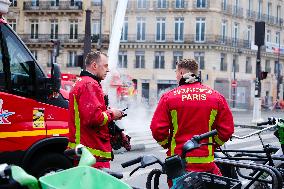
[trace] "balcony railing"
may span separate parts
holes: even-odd
[[[182,2],[176,1],[172,1],[171,4],[171,8],[175,10],[181,10],[188,9],[188,1],[180,1]]]
[[[141,11],[149,11],[150,5],[150,0],[146,0],[140,3],[139,4],[137,0],[130,0],[132,1],[128,1],[127,10],[128,11],[133,11],[135,10],[136,12]]]
[[[256,12],[251,10],[247,10],[247,14],[245,15],[247,15],[247,19],[251,20],[255,21],[253,20],[256,20],[257,16],[257,13]]]
[[[58,40],[62,43],[83,43],[84,41],[84,34],[76,34],[72,35],[68,34],[60,34],[56,35],[46,34],[19,34],[20,38],[26,43],[50,43],[52,39],[53,40]],[[102,43],[109,43],[109,35],[102,35]],[[99,35],[93,35],[91,38],[92,42],[95,43],[98,41]]]
[[[222,13],[231,15],[232,13],[232,5],[226,4],[222,2],[221,5],[221,11]]]
[[[242,8],[238,6],[233,6],[233,16],[241,18],[243,17],[243,8]]]
[[[208,0],[204,1],[200,2],[202,1],[193,1],[193,8],[196,9],[209,9],[210,7],[210,1]]]
[[[97,2],[93,1],[91,2],[91,6],[101,6],[101,2]]]
[[[49,1],[25,1],[24,4],[24,10],[82,10],[82,2],[61,1],[57,2]]]
[[[137,36],[135,35],[128,35],[126,40],[121,41],[121,44],[126,43],[154,43],[163,44],[167,43],[186,44],[202,44],[221,45],[234,47],[243,48],[248,48],[248,50],[251,46],[251,44],[249,41],[245,40],[232,38],[216,35],[208,35],[202,36],[202,38],[193,34],[178,36],[181,38],[177,38],[177,36],[173,35],[163,35],[165,36],[164,40],[157,40],[157,39],[156,35],[152,34],[148,34],[150,35],[145,35],[145,40],[137,40]],[[203,39],[201,40],[195,40],[197,39]],[[182,40],[177,40],[180,39]]]

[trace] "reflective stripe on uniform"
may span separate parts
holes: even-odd
[[[163,141],[157,143],[160,144],[162,146],[167,144],[168,143],[168,139],[166,139]]]
[[[176,135],[178,128],[177,112],[176,110],[171,110],[172,123],[173,127],[173,134],[171,142],[171,156],[175,155],[174,154],[174,152],[176,145],[175,135]]]
[[[215,135],[214,138],[215,142],[219,145],[222,146],[225,142],[221,140],[218,136],[219,135]]]
[[[108,115],[104,112],[101,113],[104,115],[104,119],[102,124],[99,126],[102,126],[106,124],[108,120]]]
[[[75,135],[75,142],[76,144],[80,144],[80,119],[78,107],[78,104],[76,100],[75,95],[74,96],[74,104],[75,120],[75,130],[76,128]]]
[[[106,158],[110,159],[112,158],[111,153],[112,152],[106,152],[99,150],[88,147],[86,147],[92,154],[98,157]],[[69,142],[68,145],[69,148],[74,148],[78,145],[77,144]]]
[[[208,145],[208,156],[206,157],[187,157],[185,158],[187,163],[209,163],[214,161],[213,148],[213,146],[212,145]],[[209,131],[213,130],[212,129],[212,126],[215,120],[217,114],[217,110],[213,110],[215,109],[211,110],[209,124]],[[209,140],[208,142],[212,144],[213,142],[212,136],[207,139]]]

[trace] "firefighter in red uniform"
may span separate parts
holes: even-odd
[[[110,168],[110,164],[109,162],[112,158],[112,150],[110,142],[110,138],[108,125],[109,121],[121,119],[123,112],[117,109],[107,109],[104,98],[104,94],[100,82],[106,77],[108,70],[107,55],[98,51],[88,53],[85,60],[86,70],[81,71],[80,77],[75,84],[69,95],[69,126],[70,130],[69,139],[69,147],[73,148],[78,144],[82,144],[87,147],[96,158],[97,162],[93,167],[100,168]]]
[[[177,62],[176,69],[176,76],[179,86],[172,90],[167,92],[161,97],[152,119],[150,127],[154,138],[163,148],[168,149],[167,156],[171,156],[175,154],[181,155],[183,144],[195,135],[198,135],[216,129],[218,133],[214,138],[205,139],[202,142],[214,143],[214,146],[210,145],[205,145],[200,148],[186,154],[186,160],[187,164],[185,168],[189,171],[204,172],[208,172],[221,175],[220,171],[214,162],[214,148],[223,144],[230,138],[234,131],[234,127],[232,114],[225,99],[221,94],[205,85],[201,84],[198,77],[198,65],[195,60],[189,59],[185,59]]]

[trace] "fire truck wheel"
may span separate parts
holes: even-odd
[[[29,169],[31,174],[36,177],[38,178],[52,172],[54,172],[70,168],[72,167],[72,163],[71,162],[67,157],[62,154],[58,153],[48,153],[46,154],[37,156],[30,162],[33,162]]]

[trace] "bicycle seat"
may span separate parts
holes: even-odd
[[[104,169],[100,169],[103,171],[119,179],[122,179],[123,178],[123,174],[118,172],[115,172],[110,169],[106,168],[102,168]]]

